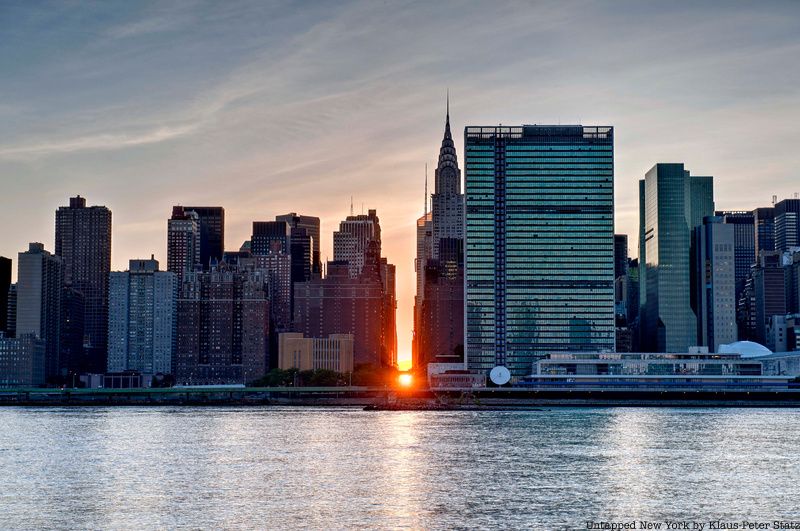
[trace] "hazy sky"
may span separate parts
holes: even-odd
[[[376,207],[381,220],[385,255],[398,267],[400,357],[409,356],[414,283],[414,220],[423,212],[423,164],[435,164],[443,127],[445,90],[450,89],[452,122],[462,168],[463,125],[542,123],[614,125],[616,134],[616,227],[637,242],[637,181],[656,162],[684,162],[693,173],[714,176],[717,208],[747,210],[800,191],[800,135],[800,2],[494,2],[160,2],[1,2],[0,7],[0,255],[13,257],[31,241],[41,241],[52,251],[54,210],[78,193],[113,210],[113,269],[125,269],[128,259],[153,254],[166,265],[166,220],[174,203],[225,206],[227,248],[236,249],[249,236],[251,223],[291,211],[322,217],[323,257],[332,258],[332,232],[348,212],[351,194],[358,210]]]

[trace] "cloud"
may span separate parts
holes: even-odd
[[[197,130],[202,122],[196,122],[178,126],[164,126],[140,133],[99,134],[69,139],[64,139],[39,143],[5,147],[0,147],[0,158],[15,159],[27,159],[50,155],[74,153],[84,151],[112,150],[158,143],[175,139],[189,134]]]

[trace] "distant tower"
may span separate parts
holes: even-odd
[[[201,247],[201,237],[199,216],[195,211],[187,210],[180,206],[174,206],[171,218],[168,220],[167,255],[167,270],[176,274],[180,283],[185,272],[193,271],[196,265],[202,264],[200,255]]]
[[[439,255],[439,241],[444,238],[464,239],[464,197],[461,191],[461,172],[458,165],[457,155],[450,128],[449,105],[449,98],[448,96],[444,136],[441,144],[437,167],[435,173],[434,192],[431,197],[432,203],[433,253],[432,258],[437,259]]]
[[[108,288],[111,258],[112,215],[110,210],[104,206],[86,206],[86,200],[81,196],[71,197],[69,206],[62,206],[57,210],[55,218],[55,254],[63,259],[65,284],[80,292],[84,298],[84,338],[86,361],[85,367],[91,372],[105,372],[107,351]]]
[[[425,183],[426,199],[425,215],[417,221],[417,259],[415,263],[417,275],[417,294],[415,298],[415,329],[413,349],[413,365],[423,371],[427,363],[459,363],[463,361],[464,330],[463,325],[463,279],[464,197],[461,191],[461,175],[450,127],[448,93],[444,135],[441,143],[437,167],[435,173],[434,192],[431,197],[431,212],[427,213],[427,166]]]
[[[58,376],[60,347],[61,315],[61,301],[64,273],[62,260],[46,251],[41,243],[30,243],[28,252],[19,252],[18,259],[17,306],[16,311],[16,336],[21,337],[28,333],[45,341],[45,363],[44,374],[46,378],[51,380]]]
[[[225,215],[224,208],[219,206],[183,206],[184,212],[194,211],[198,217],[200,232],[200,262],[205,271],[209,270],[210,265],[221,261],[224,253],[224,233]]]

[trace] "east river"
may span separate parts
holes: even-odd
[[[612,523],[702,523],[753,523],[800,522],[800,409],[555,408],[542,411],[370,412],[345,408],[120,407],[32,408],[4,407],[0,409],[0,529],[313,529],[392,528],[433,529],[472,528],[581,529]]]

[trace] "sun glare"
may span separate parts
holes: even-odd
[[[412,375],[408,373],[403,373],[399,375],[399,381],[400,385],[404,387],[410,387],[413,381]]]

